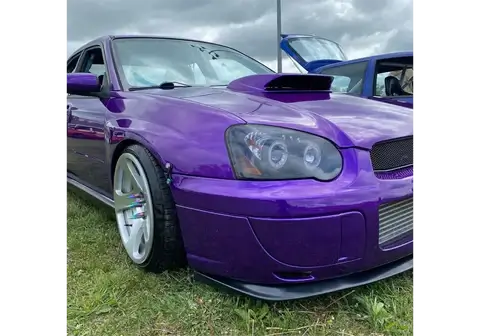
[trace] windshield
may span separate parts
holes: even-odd
[[[345,55],[341,49],[339,45],[332,41],[316,37],[300,37],[289,39],[289,43],[291,48],[301,57],[307,62],[318,60],[325,60],[329,59],[338,60],[345,60],[347,59]]]
[[[117,66],[121,73],[122,81],[126,87],[142,87],[155,86],[165,82],[178,82],[194,86],[220,86],[227,85],[234,80],[248,75],[272,73],[274,72],[262,64],[232,49],[217,45],[200,42],[183,40],[152,38],[132,38],[128,39],[117,39],[113,41]]]

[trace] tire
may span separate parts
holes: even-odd
[[[134,144],[126,148],[119,157],[116,163],[113,184],[114,199],[117,224],[124,247],[131,260],[139,267],[149,272],[160,273],[164,271],[177,269],[186,266],[186,258],[181,231],[172,194],[166,180],[165,171],[149,151],[141,145]],[[131,190],[124,191],[127,185],[130,177]],[[137,186],[135,181],[142,181]],[[139,175],[132,174],[132,170]],[[132,204],[128,206],[127,201]]]

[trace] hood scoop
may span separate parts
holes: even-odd
[[[233,81],[226,87],[232,91],[245,92],[286,92],[322,92],[329,93],[333,81],[333,77],[329,76],[314,74],[261,74],[257,75],[253,75],[240,78]]]

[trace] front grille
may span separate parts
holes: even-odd
[[[399,201],[380,205],[379,210],[379,243],[380,247],[386,246],[393,241],[401,238],[413,231],[413,197]]]
[[[397,169],[413,165],[413,136],[386,141],[385,141],[374,144],[370,153],[373,168],[375,172],[388,171]]]

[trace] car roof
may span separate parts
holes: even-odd
[[[402,57],[413,57],[413,51],[402,51],[398,52],[393,52],[364,57],[345,61],[338,62],[326,65],[320,68],[321,69],[333,68],[335,67],[362,62],[373,60],[375,61],[383,59],[397,58]]]

